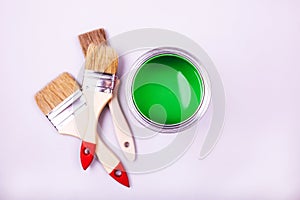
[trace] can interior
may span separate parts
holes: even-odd
[[[142,64],[137,71],[133,79],[132,88],[132,96],[134,105],[142,116],[148,120],[157,124],[164,125],[172,125],[179,124],[194,116],[201,104],[203,97],[204,88],[203,87],[203,80],[196,67],[189,60],[182,56],[175,54],[161,54],[151,57]]]

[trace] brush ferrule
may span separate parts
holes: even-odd
[[[113,74],[101,73],[89,70],[85,70],[84,78],[82,88],[85,89],[93,89],[98,92],[111,93],[112,93],[113,89],[114,89],[117,77],[115,74]]]
[[[78,90],[75,92],[67,98],[52,110],[47,116],[47,117],[57,130],[58,130],[65,125],[64,124],[68,121],[69,118],[73,116],[74,113],[86,106],[86,101],[81,90]]]

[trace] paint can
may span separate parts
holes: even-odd
[[[136,60],[129,73],[126,86],[127,90],[126,97],[128,101],[130,110],[135,118],[144,126],[156,132],[169,133],[173,133],[182,131],[188,128],[198,121],[204,114],[208,108],[211,97],[211,90],[209,78],[207,73],[197,58],[186,51],[182,49],[171,47],[162,47],[153,49],[145,53]]]

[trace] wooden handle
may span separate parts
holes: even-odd
[[[125,117],[119,104],[118,97],[117,99],[118,90],[120,82],[121,81],[117,80],[116,85],[113,92],[113,97],[111,101],[109,103],[109,107],[113,121],[114,126],[117,138],[120,146],[126,158],[130,161],[134,161],[136,157],[136,154],[135,145],[132,133]]]
[[[112,97],[112,93],[95,92],[91,89],[92,90],[83,90],[83,93],[86,99],[86,101],[88,108],[88,118],[87,127],[82,137],[82,139],[88,142],[92,143],[96,143],[97,127],[99,117],[103,109],[111,99]]]
[[[129,180],[126,171],[123,166],[123,165],[120,160],[106,145],[101,139],[101,138],[97,136],[97,143],[96,150],[96,154],[99,160],[109,175],[117,181],[125,186],[129,187]]]
[[[112,94],[100,92],[96,92],[92,89],[86,89],[88,90],[83,90],[83,93],[86,99],[86,102],[88,106],[88,120],[87,127],[82,137],[82,143],[80,152],[80,156],[81,162],[83,169],[87,169],[88,167],[91,163],[93,159],[95,153],[97,138],[97,129],[98,119],[100,114],[107,103],[112,98]]]

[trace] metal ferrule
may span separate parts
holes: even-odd
[[[98,92],[111,93],[112,93],[113,90],[115,86],[115,82],[117,78],[118,77],[114,74],[101,73],[89,70],[85,70],[84,74],[84,78],[83,82],[82,87],[83,90],[88,89],[93,89]]]
[[[80,91],[82,90],[77,90],[77,91],[67,98],[52,110],[47,116],[47,117],[57,130],[58,130],[65,125],[66,122],[67,124],[69,118],[74,116],[75,113],[80,110],[85,106],[86,106],[86,101],[82,92]]]

